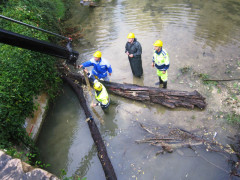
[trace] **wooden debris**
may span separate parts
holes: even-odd
[[[144,125],[140,123],[140,127],[144,129],[148,134],[149,135],[153,136],[153,137],[142,139],[144,140],[138,140],[134,142],[139,143],[148,143],[152,145],[162,148],[160,150],[156,152],[156,155],[162,154],[166,152],[171,154],[174,150],[182,156],[185,154],[178,149],[180,148],[187,147],[194,151],[196,155],[200,158],[201,158],[211,165],[230,175],[230,177],[233,176],[240,177],[239,170],[240,161],[239,159],[239,147],[237,147],[238,150],[235,150],[236,146],[235,148],[230,147],[228,144],[224,146],[217,142],[214,138],[214,136],[212,141],[204,139],[204,137],[200,137],[191,132],[188,131],[180,128],[171,128],[167,129],[168,133],[166,134],[166,129],[168,128],[161,128],[164,132],[166,135],[163,135],[162,132],[156,132],[155,130],[160,128],[155,128],[152,130]],[[197,151],[195,147],[197,147],[200,146],[207,149],[205,150],[207,151],[211,151],[216,152],[224,156],[224,159],[230,159],[227,161],[232,161],[232,167],[230,171],[212,162],[205,157]],[[232,153],[238,157],[238,161],[233,161],[231,157]],[[208,134],[212,134],[210,133],[205,133]]]
[[[96,124],[95,123],[89,110],[87,106],[86,101],[84,97],[82,88],[80,85],[73,83],[75,82],[68,77],[64,76],[62,78],[72,87],[75,92],[84,111],[86,116],[87,121],[91,134],[96,146],[98,153],[98,157],[101,163],[107,180],[116,180],[117,178],[114,170],[110,160],[108,156],[106,148],[101,136],[101,135]]]
[[[113,82],[101,81],[107,89],[109,93],[111,93],[130,99],[140,101],[146,103],[151,103],[160,104],[169,108],[183,107],[186,108],[192,109],[195,107],[197,107],[203,110],[206,106],[205,98],[198,92],[196,91],[190,92],[184,91],[180,91],[158,88],[154,87],[140,86],[132,84],[122,84]],[[68,69],[59,68],[59,71],[75,80],[77,80],[81,83],[87,84],[85,82],[85,81],[84,77],[80,74],[70,72]]]
[[[203,79],[203,81],[236,81],[240,80],[240,78],[235,78],[231,79]]]
[[[206,151],[212,151],[225,153],[230,154],[238,154],[228,145],[224,146],[219,143],[213,139],[212,141],[204,139],[203,137],[199,137],[196,135],[190,132],[180,128],[173,128],[167,130],[167,132],[165,127],[165,135],[160,134],[159,132],[155,132],[149,128],[140,123],[140,127],[144,129],[147,133],[153,137],[142,139],[144,140],[137,140],[134,142],[139,143],[148,143],[155,146],[161,147],[163,152],[173,152],[174,149],[182,148],[183,147],[187,147],[191,148],[194,146],[198,146],[202,145],[206,147]]]

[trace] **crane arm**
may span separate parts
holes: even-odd
[[[66,59],[68,64],[74,64],[76,61],[79,55],[80,54],[76,51],[72,50],[71,45],[71,41],[69,41],[66,47],[59,46],[51,43],[33,38],[19,34],[8,31],[0,28],[0,43],[2,43],[10,45],[19,47],[30,50],[35,51],[53,56],[64,59]]]

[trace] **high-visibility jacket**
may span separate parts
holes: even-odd
[[[106,59],[102,58],[101,57],[100,61],[95,61],[95,59],[93,58],[88,61],[87,61],[82,64],[84,68],[85,67],[93,66],[92,73],[94,75],[98,77],[99,79],[104,78],[107,76],[107,70],[110,73],[112,73],[112,69],[110,64],[108,63]]]
[[[160,52],[154,51],[153,57],[153,61],[155,65],[155,66],[157,69],[157,74],[161,79],[162,81],[166,82],[168,79],[168,74],[167,70],[169,67],[169,57],[167,52],[163,49],[162,48]],[[165,73],[162,72],[165,71]]]
[[[109,99],[108,93],[105,87],[102,85],[102,90],[100,92],[96,92],[95,90],[95,97],[96,99],[100,104],[102,108],[107,108],[109,104],[110,100]]]
[[[155,51],[153,55],[153,60],[151,60],[155,63],[155,67],[160,71],[166,71],[169,67],[170,63],[169,65],[169,57],[167,52],[165,52],[167,51],[163,49],[159,52]]]

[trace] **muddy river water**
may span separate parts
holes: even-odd
[[[197,131],[201,134],[205,132],[217,133],[216,140],[223,144],[229,144],[233,142],[227,136],[233,137],[239,133],[237,129],[225,123],[225,119],[218,113],[232,110],[224,104],[224,91],[218,92],[216,88],[211,89],[202,83],[198,77],[192,74],[206,74],[213,78],[236,78],[240,76],[240,0],[234,0],[117,0],[102,1],[99,7],[93,8],[81,6],[78,0],[72,4],[71,12],[73,16],[65,23],[71,27],[75,26],[83,30],[83,36],[74,47],[80,54],[78,64],[90,59],[96,50],[100,50],[104,58],[108,60],[113,69],[111,81],[122,83],[130,83],[154,87],[157,80],[156,69],[151,67],[151,63],[153,51],[153,43],[160,38],[163,42],[163,47],[168,52],[170,59],[168,89],[190,91],[198,90],[206,99],[207,105],[206,110],[179,108],[172,110],[159,105],[140,103],[109,94],[113,102],[107,115],[100,109],[96,110],[104,120],[103,125],[96,119],[98,127],[105,142],[108,153],[118,178],[122,180],[133,179],[143,180],[164,179],[174,179],[215,180],[228,179],[231,167],[226,157],[219,153],[208,152],[202,147],[196,147],[198,154],[189,148],[178,149],[172,153],[156,154],[162,148],[145,144],[138,144],[134,141],[144,139],[148,134],[139,126],[139,122],[150,128],[161,127],[180,127],[188,131]],[[76,96],[70,87],[65,84],[62,93],[51,108],[41,130],[37,144],[40,149],[43,161],[52,165],[47,170],[59,176],[61,169],[65,169],[68,177],[87,177],[87,180],[101,180],[105,178],[86,120],[85,116]],[[143,52],[142,56],[144,76],[140,79],[133,77],[127,57],[124,51],[128,32],[133,32],[142,46]],[[183,73],[182,69],[192,71],[188,73]],[[91,101],[86,92],[86,97]]]

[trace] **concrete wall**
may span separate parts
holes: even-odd
[[[34,98],[34,102],[37,106],[38,104],[38,108],[34,113],[34,117],[32,118],[26,118],[25,123],[25,127],[27,132],[35,142],[37,138],[41,129],[42,124],[46,115],[48,106],[48,102],[49,98],[47,94],[43,93],[37,97],[37,99]]]

